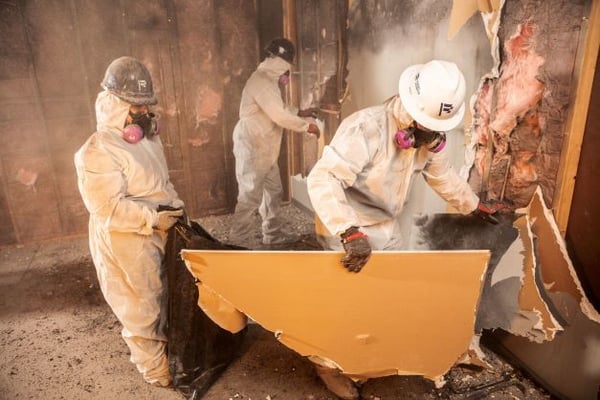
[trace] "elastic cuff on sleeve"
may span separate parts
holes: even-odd
[[[157,211],[148,208],[144,208],[143,211],[146,223],[141,229],[139,233],[143,235],[150,235],[153,233],[154,229],[158,222],[158,215]]]

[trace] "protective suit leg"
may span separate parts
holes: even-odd
[[[277,164],[274,164],[267,174],[265,178],[263,201],[261,204],[259,211],[262,218],[262,224],[263,244],[270,244],[287,243],[296,239],[283,231],[280,216],[281,204],[283,192],[281,181],[279,168]]]
[[[110,232],[95,229],[90,231],[90,246],[96,267],[101,290],[107,302],[116,316],[123,326],[122,335],[131,352],[131,360],[149,383],[165,386],[171,383],[166,352],[167,338],[165,332],[167,297],[166,275],[162,263],[162,257],[166,240],[165,234],[157,231],[149,236],[130,233]]]
[[[236,176],[238,183],[238,193],[237,202],[234,215],[235,224],[229,235],[229,242],[238,245],[245,245],[253,239],[252,232],[259,222],[257,213],[263,199],[266,172],[261,169],[255,159],[244,159],[241,157],[236,157]]]

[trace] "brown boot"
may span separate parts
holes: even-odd
[[[358,389],[353,380],[340,372],[339,370],[318,365],[315,365],[316,372],[327,388],[333,393],[341,399],[346,400],[358,400],[360,397]]]

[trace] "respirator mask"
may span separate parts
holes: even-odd
[[[280,75],[279,79],[278,81],[279,85],[284,86],[288,85],[290,80],[290,72],[289,70],[284,73],[285,74]]]
[[[134,114],[130,112],[129,115],[132,119],[131,123],[125,126],[123,130],[123,138],[128,142],[134,144],[139,142],[144,137],[150,139],[154,136],[159,134],[159,129],[158,118],[155,114],[150,112],[143,114]]]
[[[418,148],[422,146],[426,147],[430,151],[434,153],[440,152],[445,147],[446,141],[446,136],[444,132],[426,131],[417,128],[414,124],[405,129],[399,130],[394,134],[394,141],[397,147],[401,149]]]

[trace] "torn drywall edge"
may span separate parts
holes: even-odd
[[[551,303],[563,305],[566,319],[565,330],[556,336],[552,341],[548,341],[541,344],[533,343],[524,338],[499,331],[488,337],[495,340],[489,344],[495,351],[508,358],[512,364],[528,372],[539,383],[558,398],[565,399],[585,399],[596,400],[600,386],[600,324],[590,319],[583,313],[580,305],[573,296],[565,292],[548,293]]]
[[[496,0],[494,11],[489,13],[483,12],[480,13],[483,21],[488,39],[490,43],[490,52],[493,62],[491,70],[480,78],[478,87],[469,100],[469,107],[471,112],[472,118],[470,126],[465,129],[465,136],[468,144],[465,151],[465,164],[460,172],[460,176],[468,176],[470,171],[475,163],[479,139],[475,127],[480,122],[479,113],[476,112],[476,106],[480,95],[486,85],[491,85],[499,78],[500,60],[500,44],[498,34],[502,12],[504,6],[505,0]],[[489,95],[493,97],[493,89],[486,89],[490,91]],[[491,113],[491,109],[486,111]],[[485,123],[489,124],[490,120]]]
[[[491,12],[481,12],[480,14],[482,18],[488,39],[490,43],[490,49],[492,58],[494,62],[491,71],[488,75],[495,78],[499,76],[500,54],[499,50],[500,48],[498,33],[501,20],[502,12],[504,6],[505,0],[496,0],[495,11]]]
[[[537,236],[540,243],[554,243],[554,246],[539,247],[538,251],[543,259],[541,266],[541,275],[548,292],[567,292],[577,299],[584,314],[589,318],[600,323],[600,314],[595,309],[585,294],[569,256],[566,247],[564,240],[561,235],[551,210],[547,208],[543,199],[542,189],[538,186],[528,206],[521,210],[531,215],[532,222],[532,231]]]
[[[490,275],[487,279],[480,302],[475,332],[480,333],[485,329],[491,330],[502,329],[515,335],[522,336],[539,343],[553,338],[556,331],[562,329],[548,309],[546,303],[537,290],[534,277],[536,269],[535,255],[533,253],[532,235],[529,229],[528,219],[526,215],[519,215],[512,221],[512,227],[516,230],[517,235],[505,252],[500,255],[499,259],[489,271]]]
[[[481,350],[480,343],[481,335],[476,333],[473,337],[468,349],[461,357],[456,360],[456,365],[461,364],[467,364],[474,365],[478,366],[482,368],[492,369],[494,367],[486,361],[486,357],[485,353]]]
[[[223,329],[227,330],[234,334],[239,332],[247,325],[247,316],[238,310],[224,298],[208,286],[204,285],[199,281],[196,285],[198,289],[198,305],[209,318]]]
[[[531,327],[532,329],[526,332],[520,332],[517,328],[518,319],[515,320],[515,327],[512,333],[528,337],[537,342],[553,339],[557,331],[562,330],[562,326],[558,322],[550,310],[547,303],[543,298],[536,277],[538,274],[539,262],[535,251],[534,240],[534,235],[531,229],[531,220],[528,214],[516,219],[513,225],[520,232],[518,237],[522,238],[524,246],[524,252],[526,267],[524,271],[525,273],[522,280],[522,287],[518,299],[521,312],[520,316],[524,318],[530,318],[532,315],[537,317],[537,322]],[[539,332],[541,336],[536,333]]]
[[[473,338],[474,313],[482,286],[481,279],[489,259],[489,251],[437,252],[404,253],[400,252],[384,252],[380,261],[374,253],[375,262],[359,275],[349,274],[339,266],[339,252],[294,252],[299,253],[311,253],[315,260],[290,257],[290,252],[223,252],[186,250],[181,253],[194,276],[223,295],[231,304],[270,331],[275,332],[282,343],[304,356],[316,355],[334,360],[337,364],[350,366],[344,370],[348,375],[371,377],[392,374],[420,375],[435,381],[445,374],[468,348]],[[352,309],[335,313],[347,317],[357,312],[357,295],[360,313],[366,317],[357,319],[352,332],[342,327],[347,321],[321,315],[319,321],[310,322],[315,313],[332,312],[324,309],[323,305],[338,307],[353,304]],[[346,344],[329,355],[320,350],[326,349],[314,338],[304,336],[320,332],[310,327],[327,325],[336,320],[332,327],[338,331],[326,332],[330,336],[325,346]],[[435,332],[446,331],[444,341],[423,335],[420,326],[423,322],[415,323],[414,317],[419,321],[429,321],[435,326],[428,330]],[[265,253],[275,255],[275,270],[250,259]],[[405,316],[402,319],[377,319],[373,311],[379,309]],[[314,279],[324,273],[328,279],[316,279],[322,284],[336,283],[332,288],[312,287],[305,282]],[[402,329],[384,329],[380,325],[391,322],[403,322]],[[223,263],[224,257],[242,257],[244,262]],[[412,309],[411,298],[426,314],[405,311]],[[244,290],[236,290],[231,277],[243,282]],[[265,309],[270,316],[280,314],[278,322],[263,318]],[[415,256],[426,265],[418,269],[408,267],[417,263]],[[219,257],[208,262],[204,258],[208,252]],[[361,304],[372,300],[384,302],[378,306]],[[366,319],[376,319],[367,323],[368,331],[359,329]],[[364,358],[348,364],[344,357],[352,359],[357,355]],[[399,340],[398,331],[404,332],[405,340]],[[473,325],[455,322],[470,319]],[[403,290],[392,289],[397,285],[406,285]],[[449,304],[445,299],[449,296],[456,300]],[[390,268],[390,263],[406,268]],[[257,289],[257,282],[268,285]],[[454,331],[448,332],[447,326],[455,327]],[[258,290],[264,295],[252,296]],[[282,286],[283,281],[295,283]],[[349,355],[348,348],[354,348],[354,352]],[[428,283],[423,288],[418,282]],[[324,264],[319,261],[325,255]],[[399,343],[410,347],[404,349]],[[345,290],[336,292],[341,286]]]
[[[566,248],[551,212],[545,205],[541,188],[537,187],[529,206],[518,211],[527,213],[531,223],[531,231],[535,235],[537,244],[535,250],[539,260],[538,265],[543,282],[538,286],[553,307],[553,313],[565,321],[563,330],[551,340],[540,344],[527,341],[520,337],[499,332],[493,336],[501,347],[501,351],[508,351],[514,359],[512,363],[526,370],[548,390],[562,398],[585,399],[595,399],[598,394],[600,374],[600,327],[597,313],[586,298],[567,253]]]
[[[499,0],[453,0],[448,30],[448,40],[452,39],[460,30],[464,25],[475,13],[479,12],[482,14],[493,14],[500,13],[501,7]]]
[[[516,276],[522,284],[523,281],[525,266],[522,260],[525,249],[522,240],[514,240],[504,254],[503,254],[492,273],[490,281],[490,287],[493,287],[500,282]],[[519,269],[519,261],[521,261],[521,265]]]

